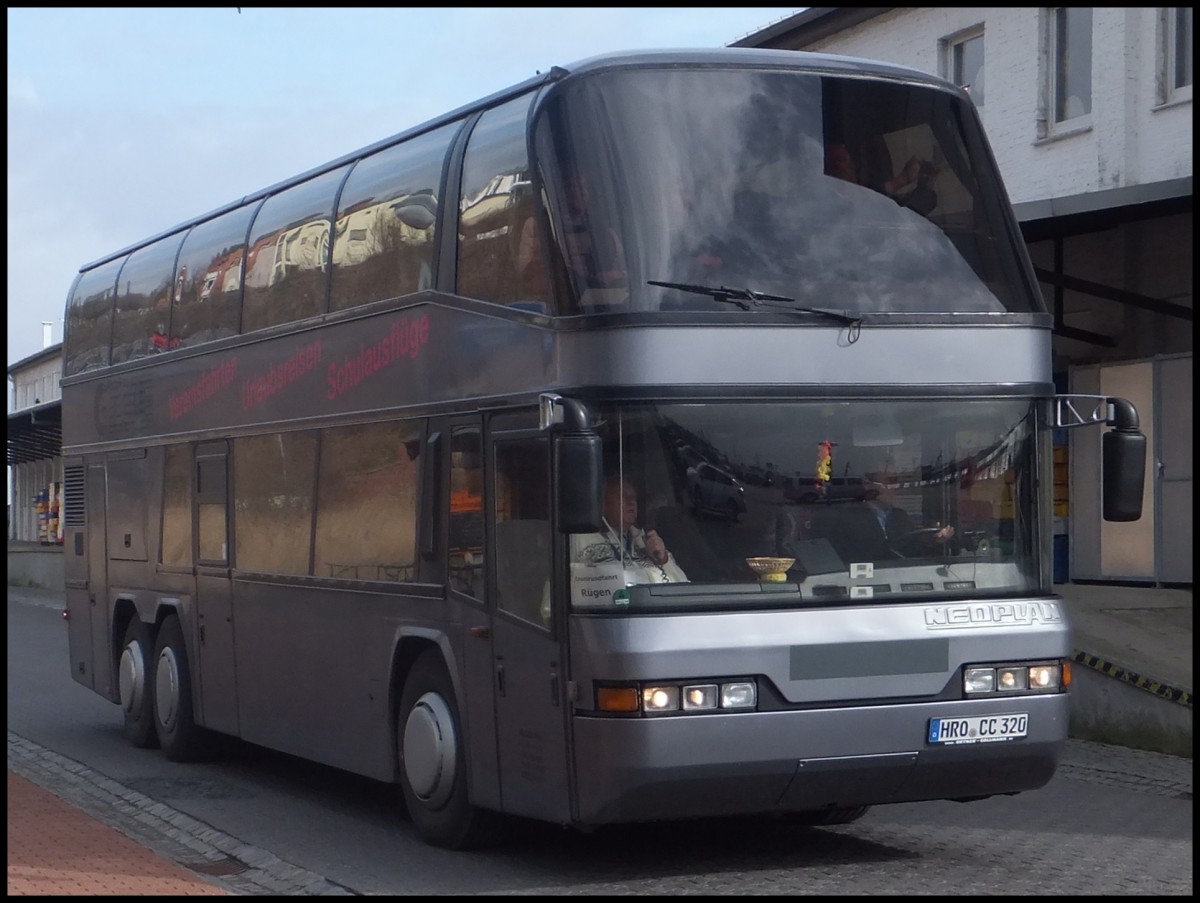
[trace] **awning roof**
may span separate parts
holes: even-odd
[[[7,431],[7,464],[11,465],[55,458],[62,456],[61,402],[55,401],[8,414]]]

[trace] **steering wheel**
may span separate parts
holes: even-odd
[[[944,527],[924,527],[909,531],[891,541],[890,545],[897,554],[904,558],[921,557],[934,553],[942,543],[935,537]],[[952,537],[945,542],[952,541]]]

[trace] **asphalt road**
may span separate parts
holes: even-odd
[[[506,895],[757,894],[1192,894],[1192,760],[1073,740],[1054,779],[1041,791],[965,804],[942,802],[877,807],[853,825],[815,830],[769,820],[722,820],[613,827],[586,834],[533,823],[514,823],[497,848],[472,854],[427,848],[411,831],[394,788],[236,741],[223,743],[217,759],[190,765],[170,763],[157,751],[133,750],[121,738],[119,709],[74,682],[69,675],[65,627],[54,606],[10,599],[8,607],[8,766],[168,857],[210,875],[238,894],[502,894]]]

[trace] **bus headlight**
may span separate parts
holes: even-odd
[[[1046,662],[994,665],[967,665],[963,671],[963,693],[968,697],[1012,695],[1030,695],[1063,692],[1069,684],[1069,661]]]
[[[968,694],[992,692],[995,688],[996,672],[994,668],[969,667],[964,670],[964,692]]]
[[[1004,691],[1010,691],[1028,689],[1028,672],[1026,667],[1015,666],[998,669],[997,674],[997,689]]]
[[[677,711],[679,707],[680,692],[678,686],[649,686],[642,689],[642,707],[646,714],[657,714],[665,712]]]
[[[688,682],[679,681],[638,684],[609,684],[597,686],[595,690],[596,711],[612,715],[634,715],[659,716],[755,710],[757,706],[757,684],[752,678],[726,681]]]
[[[1067,682],[1063,678],[1062,670],[1058,665],[1048,664],[1032,665],[1028,670],[1028,685],[1031,690],[1056,690]]]
[[[682,704],[685,711],[699,711],[716,709],[719,703],[718,688],[716,684],[707,684],[703,685],[690,685],[683,688]]]
[[[725,709],[750,709],[756,706],[757,700],[756,685],[752,682],[728,682],[721,685],[721,707]]]

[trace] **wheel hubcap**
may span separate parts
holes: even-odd
[[[158,721],[167,729],[173,728],[178,710],[178,665],[174,651],[169,647],[163,649],[158,660],[156,670],[156,685],[155,708]]]
[[[132,715],[140,709],[146,688],[146,678],[143,652],[139,642],[135,640],[129,643],[122,652],[118,673],[120,700],[124,713]]]
[[[409,786],[418,798],[435,807],[444,804],[448,799],[453,788],[456,769],[456,739],[453,717],[445,701],[438,694],[430,692],[419,698],[410,711],[404,726],[402,742],[404,770]]]

